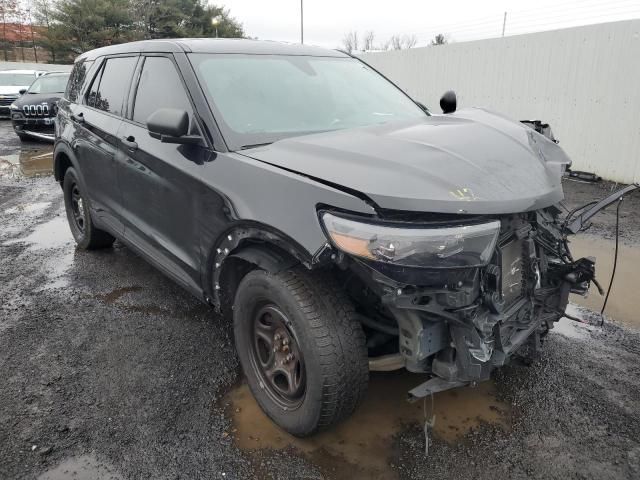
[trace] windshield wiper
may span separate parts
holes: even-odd
[[[265,142],[263,143],[252,144],[242,145],[240,148],[240,150],[242,150],[260,147],[269,145],[274,142]]]

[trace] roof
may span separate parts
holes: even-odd
[[[232,54],[259,54],[290,55],[346,57],[345,53],[339,51],[304,45],[280,42],[243,39],[211,38],[190,38],[186,39],[147,40],[114,45],[92,50],[81,55],[78,59],[92,59],[105,55],[124,53],[159,52],[177,53],[182,52]]]
[[[4,70],[0,71],[0,73],[20,74],[31,74],[35,75],[37,73],[43,71],[37,70],[27,70],[13,69],[11,70]]]
[[[69,76],[70,74],[70,72],[57,71],[47,71],[41,76]]]

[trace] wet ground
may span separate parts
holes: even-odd
[[[511,366],[498,372],[489,383],[436,395],[433,403],[405,403],[405,391],[421,381],[408,373],[375,373],[365,401],[353,417],[333,430],[305,440],[294,439],[278,429],[261,413],[239,374],[229,324],[188,295],[122,245],[93,254],[75,250],[64,215],[60,189],[51,178],[47,144],[27,144],[22,149],[5,122],[0,122],[0,479],[188,479],[207,478],[348,479],[487,478],[640,478],[640,342],[636,274],[640,269],[640,209],[635,197],[623,203],[621,260],[607,311],[612,318],[599,328],[599,316],[575,306],[571,312],[589,321],[583,324],[563,320],[547,338],[543,359],[533,366]],[[600,283],[607,285],[612,256],[615,215],[608,211],[598,217],[589,234],[574,239],[574,254],[597,255]],[[570,206],[604,194],[613,186],[566,183]],[[424,418],[436,415],[429,456],[425,457]],[[603,299],[595,293],[588,298],[572,300],[598,310]]]

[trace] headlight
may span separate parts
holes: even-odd
[[[438,228],[407,228],[360,222],[336,216],[325,211],[321,217],[327,233],[335,247],[347,253],[361,258],[407,266],[418,266],[432,268],[448,268],[482,266],[488,263],[495,248],[500,228],[500,221],[494,221],[480,224]]]
[[[13,110],[17,111],[21,109],[16,105],[14,104],[16,103],[13,103],[10,105],[10,109]]]

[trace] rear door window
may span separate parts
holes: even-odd
[[[133,121],[145,125],[149,116],[160,108],[171,108],[184,110],[188,112],[192,127],[193,123],[191,104],[180,77],[171,59],[164,57],[149,56],[145,59],[136,94],[133,113]]]
[[[88,96],[88,104],[93,107],[113,114],[119,116],[123,116],[124,100],[128,93],[131,80],[136,64],[138,57],[119,57],[107,59],[99,75],[94,81]]]

